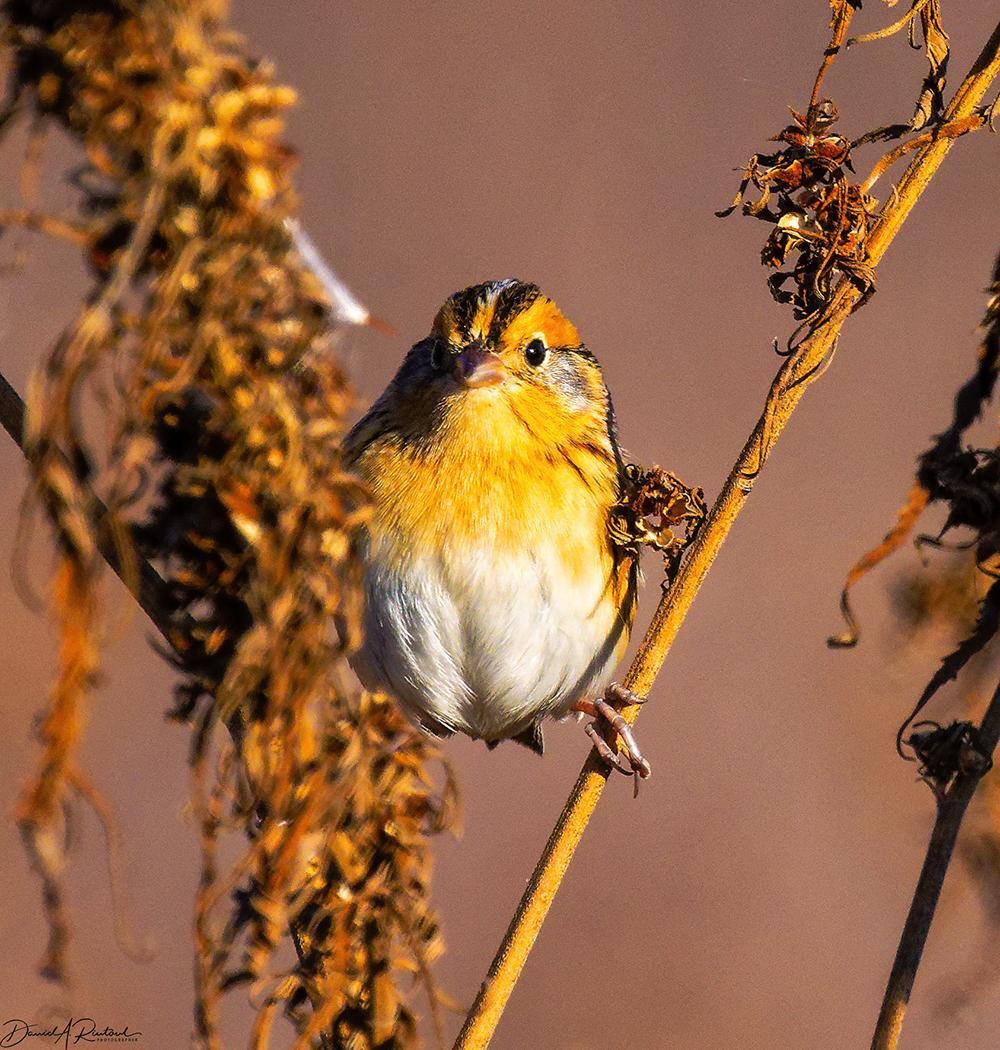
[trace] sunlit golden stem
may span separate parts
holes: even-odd
[[[738,515],[774,443],[810,383],[818,378],[835,347],[842,326],[863,293],[846,279],[838,287],[822,318],[780,369],[772,385],[763,413],[739,456],[670,589],[664,594],[623,684],[641,696],[646,696],[708,571]],[[607,769],[591,752],[554,827],[455,1046],[455,1050],[478,1050],[488,1045],[574,853],[605,787]],[[902,175],[895,194],[886,205],[868,241],[869,262],[876,266],[956,139],[939,136],[922,147]],[[1000,28],[999,24],[946,111],[943,123],[971,115],[1000,69]],[[622,712],[631,725],[640,708],[633,706]],[[878,1048],[896,1046],[894,1040],[875,1044]]]

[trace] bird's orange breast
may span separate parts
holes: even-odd
[[[512,550],[522,551],[556,536],[569,575],[592,570],[596,560],[606,565],[610,575],[614,559],[607,529],[608,513],[617,496],[615,465],[601,451],[584,443],[553,440],[553,435],[531,429],[500,393],[485,390],[466,397],[431,441],[409,441],[398,431],[378,437],[358,457],[357,468],[373,491],[375,509],[369,532],[376,548],[386,542],[421,553],[447,544],[488,545],[500,556]]]

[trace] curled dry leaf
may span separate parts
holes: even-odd
[[[630,463],[625,469],[625,490],[622,499],[612,512],[610,523],[612,539],[618,546],[635,554],[641,546],[648,546],[662,554],[665,565],[664,587],[672,580],[684,552],[693,540],[705,516],[706,506],[701,487],[691,488],[679,480],[675,475],[656,466],[647,470]]]

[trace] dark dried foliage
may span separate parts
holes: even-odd
[[[926,507],[938,503],[946,505],[947,517],[937,536],[918,536],[918,545],[971,551],[982,574],[991,581],[970,627],[956,648],[944,658],[899,730],[896,743],[902,755],[904,737],[911,722],[944,685],[953,680],[993,639],[1000,624],[1000,580],[996,579],[995,563],[1000,539],[1000,449],[968,447],[964,444],[966,432],[981,416],[994,391],[1000,359],[1000,257],[995,264],[984,323],[984,333],[974,373],[955,395],[951,423],[919,458],[915,482],[894,526],[879,545],[866,553],[850,571],[840,600],[849,630],[828,640],[832,646],[849,647],[857,643],[858,633],[848,596],[849,589],[875,566],[902,545]],[[952,569],[917,582],[908,582],[900,591],[902,619],[913,627],[946,607],[960,629],[968,624],[968,607],[978,602],[974,576]],[[951,548],[946,539],[954,529],[965,529],[967,539]]]
[[[623,497],[611,514],[609,527],[614,543],[632,555],[637,555],[641,546],[647,546],[661,554],[664,560],[665,573],[663,587],[670,585],[685,551],[693,540],[706,514],[706,506],[702,489],[688,487],[673,474],[657,466],[647,469],[629,463],[625,468]]]
[[[992,766],[992,758],[981,742],[978,727],[967,721],[956,721],[945,727],[931,721],[917,723],[907,741],[920,765],[920,775],[932,788],[939,797],[943,795],[957,774],[969,774],[983,776]]]
[[[180,677],[174,715],[193,727],[194,794],[203,847],[202,880],[197,902],[197,1042],[218,1047],[217,1004],[222,990],[249,980],[261,1001],[253,1045],[265,1046],[277,1008],[283,1008],[298,1029],[297,1046],[403,1047],[415,1043],[415,1019],[398,984],[404,972],[429,980],[428,965],[440,947],[436,920],[428,904],[429,857],[426,836],[451,820],[451,787],[432,745],[408,726],[388,700],[352,691],[341,658],[357,640],[359,587],[355,540],[367,498],[340,466],[339,439],[349,393],[330,349],[331,320],[322,285],[297,253],[288,226],[295,203],[289,180],[294,154],[281,140],[282,112],[294,98],[225,26],[222,2],[167,0],[59,3],[8,0],[3,40],[13,63],[3,125],[29,113],[36,129],[54,122],[78,140],[87,157],[72,179],[81,196],[77,216],[66,221],[26,211],[5,216],[83,245],[93,281],[86,305],[51,353],[31,388],[26,446],[40,499],[55,527],[59,550],[55,597],[61,630],[60,672],[41,730],[44,759],[20,806],[21,828],[44,887],[53,931],[45,970],[64,977],[65,920],[62,909],[60,812],[83,779],[73,755],[83,709],[98,664],[100,529],[115,537],[124,574],[136,574],[144,555],[161,571],[155,614]],[[83,429],[81,405],[96,394],[113,426],[108,450]],[[269,973],[271,955],[291,930],[300,961],[282,977]],[[232,870],[219,870],[221,835],[246,836],[246,851]]]
[[[1000,908],[1000,784],[989,750],[981,745],[976,721],[961,718],[944,725],[936,721],[913,722],[945,685],[961,677],[961,700],[972,719],[977,718],[997,676],[997,640],[1000,622],[1000,448],[969,446],[966,435],[992,402],[1000,366],[1000,256],[995,263],[976,368],[955,395],[950,423],[918,458],[915,483],[894,527],[880,544],[864,555],[849,573],[840,602],[850,629],[846,634],[830,639],[832,645],[854,645],[859,635],[847,596],[851,586],[904,543],[926,506],[942,503],[948,513],[938,534],[918,536],[917,546],[960,552],[905,577],[895,585],[894,603],[899,623],[911,637],[926,637],[926,627],[943,627],[959,642],[941,661],[897,733],[897,749],[903,757],[918,763],[921,776],[941,803],[959,775],[985,777],[973,811],[974,830],[965,837],[962,853],[968,869],[980,890],[990,930],[986,952],[973,958],[960,976],[951,981],[940,1010],[953,1016],[998,979],[1000,971],[991,961]],[[959,543],[949,539],[959,529]]]
[[[939,135],[956,136],[986,125],[990,113],[984,110],[968,120],[943,123],[943,93],[948,60],[948,38],[941,25],[939,0],[913,0],[909,13],[885,30],[850,39],[845,38],[853,16],[862,6],[861,0],[832,0],[831,39],[818,72],[809,104],[803,112],[791,110],[793,121],[770,140],[780,144],[775,151],[754,154],[746,164],[740,186],[731,206],[716,214],[726,217],[742,204],[742,212],[774,226],[761,252],[761,263],[778,271],[767,280],[775,301],[791,304],[795,318],[803,320],[789,344],[804,330],[818,324],[838,282],[846,277],[864,292],[857,306],[863,305],[875,290],[874,270],[868,258],[867,239],[878,214],[878,201],[869,192],[876,179],[899,158]],[[833,130],[839,116],[834,100],[819,97],[824,78],[838,55],[850,45],[880,39],[907,28],[913,47],[919,21],[929,68],[916,103],[914,116],[908,121],[875,129],[850,140]],[[854,180],[854,152],[865,144],[908,136],[912,136],[881,158],[862,182]],[[757,199],[746,199],[749,187],[757,191]],[[896,0],[884,0],[891,7]]]
[[[1000,360],[1000,256],[995,264],[983,326],[984,334],[974,372],[955,395],[951,422],[919,457],[914,484],[897,517],[897,522],[880,544],[864,554],[848,574],[840,603],[849,627],[848,633],[828,639],[832,646],[853,646],[859,637],[849,601],[849,590],[867,573],[902,545],[928,505],[942,502],[949,512],[938,535],[918,537],[921,546],[943,547],[951,530],[964,527],[972,533],[958,548],[973,550],[980,569],[992,575],[991,563],[997,551],[1000,522],[1000,475],[997,449],[965,446],[965,433],[979,420],[994,391]]]
[[[902,757],[908,757],[903,749],[903,736],[913,720],[944,685],[956,678],[974,656],[980,653],[996,634],[1000,623],[1000,581],[996,581],[989,589],[979,608],[979,614],[972,632],[950,653],[945,657],[922,692],[910,714],[897,731],[897,748]]]

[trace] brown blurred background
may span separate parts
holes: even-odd
[[[999,140],[982,133],[957,145],[882,265],[877,297],[849,323],[834,366],[796,415],[687,621],[638,726],[655,771],[636,802],[622,777],[607,790],[496,1036],[495,1047],[571,1050],[861,1047],[867,1043],[932,820],[932,795],[895,756],[892,735],[941,653],[900,649],[890,633],[885,583],[917,557],[910,551],[857,593],[866,634],[857,652],[828,652],[842,576],[858,552],[883,533],[908,485],[915,455],[948,418],[952,392],[972,367],[985,286],[1000,238],[996,201]],[[777,362],[769,343],[792,329],[790,314],[770,301],[757,253],[768,229],[750,220],[713,218],[735,192],[736,168],[786,122],[786,103],[804,107],[826,36],[826,3],[666,4],[272,3],[240,0],[233,21],[302,93],[288,136],[300,151],[304,223],[332,263],[370,308],[399,328],[395,339],[364,332],[347,360],[363,405],[381,390],[408,344],[425,334],[438,304],[457,287],[509,274],[538,282],[574,319],[605,367],[628,452],[702,484],[712,499],[756,418]],[[115,945],[99,827],[84,817],[70,879],[77,981],[73,1012],[144,1032],[142,1047],[173,1050],[187,1045],[191,1023],[190,911],[196,876],[195,828],[185,817],[187,731],[164,721],[172,677],[144,642],[149,630],[116,583],[117,621],[83,751],[97,783],[114,801],[122,823],[132,917],[159,944],[154,962],[135,965]],[[465,794],[465,835],[437,842],[436,898],[450,949],[436,969],[446,989],[462,1003],[470,1002],[588,747],[581,727],[553,727],[544,761],[512,745],[490,752],[463,739],[447,744]],[[996,987],[947,1025],[936,1010],[952,979],[983,948],[981,923],[968,881],[958,868],[949,878],[903,1041],[906,1047],[996,1048],[1000,1008]],[[5,743],[0,792],[8,813],[34,758],[29,731],[53,671],[53,634],[45,618],[27,609],[0,572]],[[82,277],[73,250],[36,241],[24,272],[0,285],[0,366],[22,391],[31,365],[73,312]],[[9,821],[0,841],[0,1017],[37,1017],[52,995],[33,972],[45,938],[37,887]],[[847,53],[827,80],[848,136],[908,115],[925,66],[901,36]],[[956,84],[994,25],[996,0],[978,0],[946,10]],[[25,474],[18,452],[3,439],[2,556],[9,563]],[[227,1046],[242,1046],[248,1014],[237,999],[226,1007]],[[28,574],[42,588],[47,561],[43,536],[36,537]],[[886,23],[893,15],[872,1],[858,19],[862,30]],[[5,202],[14,200],[16,152],[6,153]],[[44,190],[58,210],[68,191],[50,174]],[[658,566],[650,561],[645,616],[658,594]],[[58,144],[48,170],[73,154]]]

